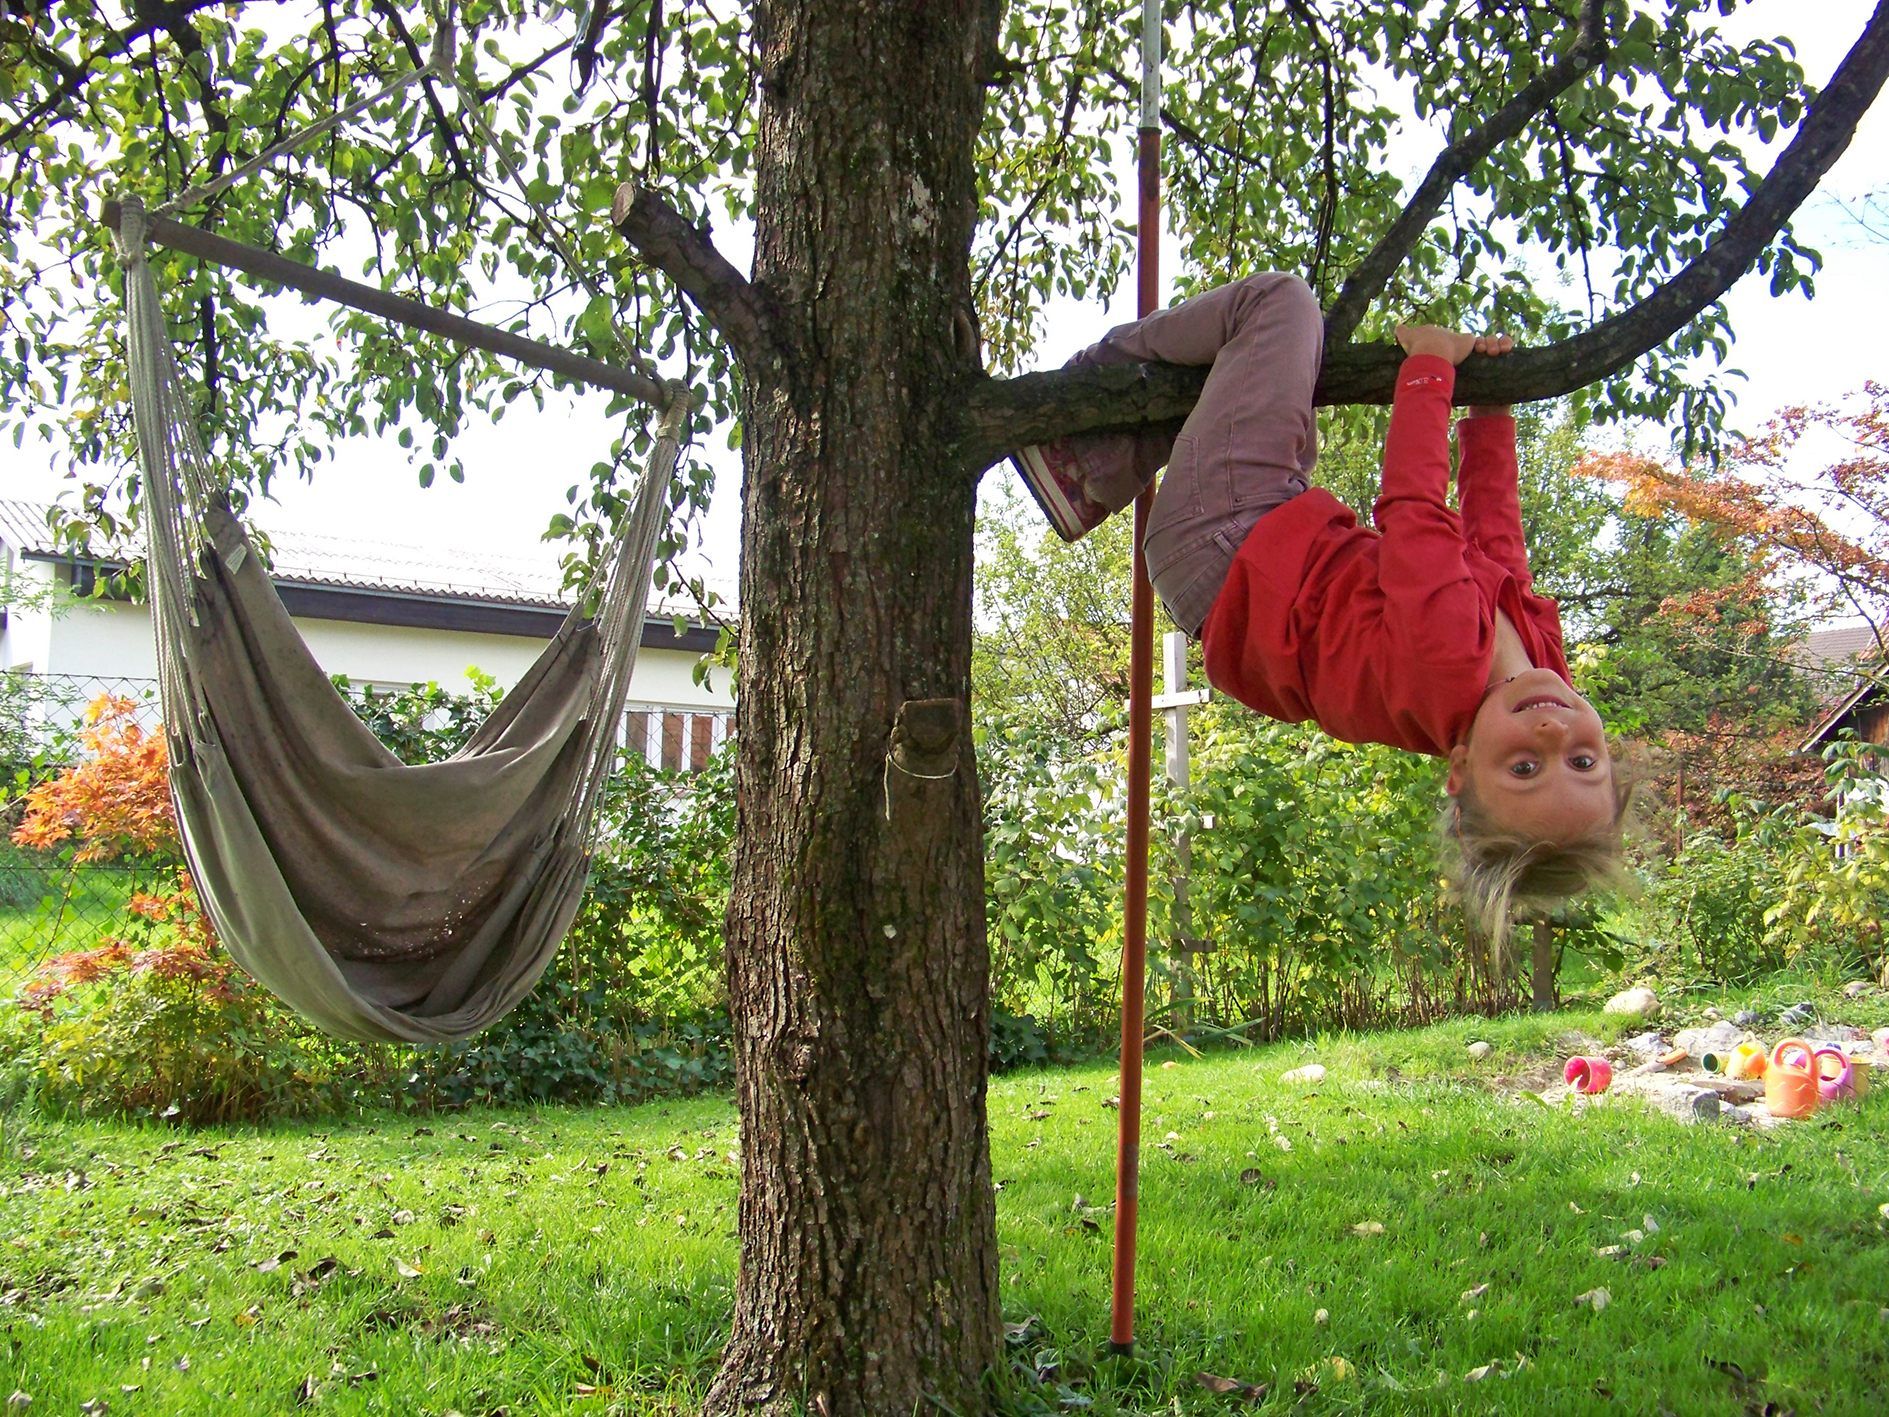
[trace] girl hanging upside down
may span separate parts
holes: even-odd
[[[1098,434],[1022,449],[1012,460],[1057,533],[1071,542],[1135,499],[1165,462],[1144,546],[1150,577],[1174,621],[1201,641],[1212,685],[1267,716],[1290,722],[1312,720],[1337,739],[1384,744],[1449,760],[1444,830],[1453,847],[1456,885],[1473,917],[1498,941],[1516,910],[1543,907],[1618,875],[1628,787],[1615,769],[1599,716],[1570,685],[1555,602],[1533,593],[1520,519],[1514,421],[1507,407],[1474,407],[1457,423],[1459,511],[1449,507],[1451,402],[1457,366],[1472,353],[1498,357],[1513,348],[1508,336],[1474,336],[1427,325],[1397,328],[1406,357],[1399,371],[1371,530],[1337,499],[1309,482],[1317,458],[1313,394],[1322,359],[1323,315],[1305,282],[1288,274],[1250,276],[1113,331],[1072,361],[1075,365],[1135,362],[1212,365],[1199,400],[1177,438]]]

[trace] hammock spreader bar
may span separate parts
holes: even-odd
[[[405,326],[456,341],[559,376],[626,395],[642,403],[661,408],[669,401],[663,383],[636,370],[623,368],[486,325],[288,258],[148,212],[143,218],[143,240]],[[123,211],[120,201],[109,200],[103,204],[102,221],[122,236]]]

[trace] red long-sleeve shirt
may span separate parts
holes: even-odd
[[[1316,487],[1269,513],[1248,534],[1201,632],[1208,676],[1215,687],[1270,717],[1293,723],[1310,719],[1334,737],[1442,756],[1465,737],[1486,685],[1495,647],[1497,609],[1509,617],[1533,663],[1568,678],[1557,606],[1532,592],[1517,495],[1514,420],[1507,417],[1466,418],[1458,423],[1460,512],[1449,507],[1449,426],[1455,367],[1438,356],[1412,356],[1400,368],[1371,530],[1334,496]]]

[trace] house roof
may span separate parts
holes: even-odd
[[[1879,646],[1876,631],[1868,624],[1850,626],[1837,626],[1811,631],[1804,640],[1803,650],[1814,668],[1847,667],[1858,657],[1875,652]]]
[[[1857,713],[1879,699],[1889,688],[1881,672],[1882,644],[1874,627],[1866,624],[1830,627],[1813,631],[1805,639],[1803,650],[1824,683],[1842,686],[1837,698],[1830,703],[1799,747],[1801,753],[1817,749]]]
[[[549,546],[535,556],[457,549],[444,549],[289,531],[270,531],[272,576],[279,583],[398,594],[402,596],[562,610],[574,599],[565,593],[558,553]],[[0,542],[31,558],[67,558],[73,551],[56,543],[49,530],[47,505],[0,498]],[[650,617],[699,619],[699,610],[692,603],[651,603]],[[118,546],[100,554],[104,559],[121,560],[126,549]]]

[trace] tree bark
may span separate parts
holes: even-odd
[[[1556,1007],[1553,928],[1550,922],[1544,919],[1537,919],[1532,925],[1531,1003],[1534,1012],[1553,1012]]]
[[[997,0],[834,0],[816,5],[769,0],[756,6],[763,94],[758,143],[755,284],[778,356],[745,364],[737,858],[726,929],[741,1135],[740,1263],[732,1335],[706,1405],[710,1412],[906,1413],[933,1397],[959,1412],[981,1410],[983,1376],[997,1355],[1000,1319],[986,1113],[988,994],[979,803],[968,711],[974,480],[950,429],[977,356],[952,337],[970,303],[969,255],[978,186],[973,155],[997,33]]]

